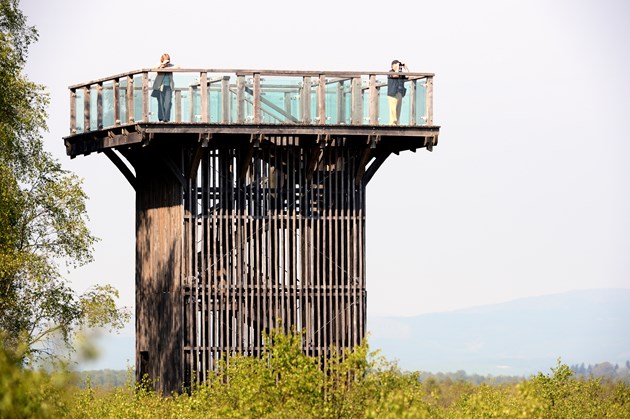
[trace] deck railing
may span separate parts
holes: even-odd
[[[185,69],[172,69],[174,84],[170,122],[180,123],[255,124],[352,125],[389,125],[387,93],[387,72],[324,72],[310,71]],[[70,86],[70,131],[71,135],[143,122],[157,122],[157,100],[151,96],[153,81],[157,73],[155,69],[141,69],[81,84]],[[433,73],[405,73],[406,94],[403,101],[399,126],[433,125]]]

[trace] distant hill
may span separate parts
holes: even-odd
[[[564,364],[612,362],[623,366],[630,357],[630,289],[598,289],[576,291],[559,294],[519,299],[502,304],[490,305],[449,312],[428,314],[411,317],[368,317],[369,341],[371,349],[380,349],[389,361],[396,359],[402,369],[435,372],[448,372],[463,370],[468,373],[500,375],[528,375],[540,372],[548,373],[550,367],[554,367],[559,356]]]
[[[548,373],[559,356],[564,364],[598,364],[606,361],[623,366],[630,357],[630,289],[598,289],[519,299],[502,304],[490,305],[449,312],[428,314],[411,317],[368,317],[369,342],[371,349],[380,348],[388,360],[397,360],[400,368],[438,373],[462,370],[469,374],[491,375],[526,376],[540,372]],[[92,362],[81,362],[79,370],[124,369],[135,364],[135,340],[132,326],[130,331],[120,335],[103,336],[98,343],[101,348],[101,358]]]

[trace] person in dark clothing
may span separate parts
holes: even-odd
[[[388,87],[387,91],[389,107],[389,119],[390,125],[398,125],[400,122],[400,116],[402,103],[402,99],[405,95],[406,91],[404,84],[406,77],[402,72],[408,72],[407,66],[398,60],[393,60],[391,64],[390,75],[388,75]]]
[[[152,96],[157,98],[158,106],[158,120],[161,122],[168,122],[170,119],[172,99],[172,91],[174,87],[173,78],[173,72],[161,72],[159,70],[154,82]],[[157,68],[160,69],[164,68],[175,67],[170,61],[170,56],[165,52],[161,57],[160,62]]]

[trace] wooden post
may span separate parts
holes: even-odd
[[[410,116],[410,121],[409,125],[414,127],[417,123],[416,108],[417,110],[417,97],[416,93],[417,85],[417,80],[413,78],[410,82],[409,90],[407,94],[410,100],[409,104],[410,104],[409,110]]]
[[[127,123],[133,123],[135,120],[135,113],[134,90],[134,80],[132,75],[127,76],[126,97],[126,109]]]
[[[318,110],[319,124],[324,125],[326,124],[327,115],[326,114],[326,77],[324,74],[320,74],[319,78],[319,82],[317,94],[317,99],[318,103],[317,106]]]
[[[431,126],[433,125],[433,77],[429,76],[426,80],[426,125]]]
[[[182,120],[182,104],[183,106],[182,97],[182,93],[181,89],[176,88],[174,93],[175,111],[175,121],[177,122],[181,122]]]
[[[303,79],[302,88],[300,98],[301,108],[301,121],[305,124],[309,124],[311,121],[310,115],[311,111],[311,91],[312,85],[310,76],[304,76]]]
[[[369,121],[370,125],[378,125],[378,91],[376,87],[376,76],[372,74],[369,77]]]
[[[261,123],[261,84],[260,73],[254,73],[253,76],[253,121],[256,125]]]
[[[142,122],[149,122],[149,89],[148,72],[142,72],[142,92],[141,96],[142,100]]]
[[[83,88],[84,92],[84,120],[84,132],[88,132],[91,130],[90,119],[91,99],[90,97],[91,87],[92,86],[88,85]]]
[[[71,87],[70,92],[70,134],[72,135],[77,133],[76,124],[76,100],[77,102],[76,95],[76,89]]]
[[[99,130],[103,129],[103,84],[104,83],[100,82],[96,84],[97,90],[97,129]]]
[[[114,126],[121,126],[120,113],[120,87],[119,80],[117,77],[113,82],[113,118]]]
[[[230,123],[230,93],[229,84],[230,76],[224,76],[221,81],[221,122],[226,123]]]
[[[363,101],[362,92],[361,77],[352,77],[352,98],[351,123],[354,125],[359,125],[362,123],[363,113]]]
[[[206,72],[200,72],[200,104],[201,122],[206,123],[208,122],[209,107],[208,98],[208,80]]]
[[[237,75],[236,89],[236,123],[242,124],[245,118],[244,113],[244,107],[245,103],[244,99],[245,83],[245,75]]]

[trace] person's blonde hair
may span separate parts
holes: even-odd
[[[163,53],[161,57],[160,62],[163,62],[167,60],[170,61],[170,55],[167,53]]]

